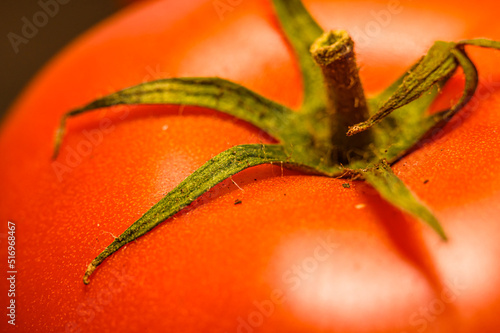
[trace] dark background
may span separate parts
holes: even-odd
[[[57,2],[57,0],[0,0],[0,88],[0,122],[11,104],[23,88],[36,73],[50,58],[81,33],[126,5],[128,1],[124,0],[59,0],[67,4],[59,4],[59,11],[52,17],[48,16],[47,24],[40,27],[37,34],[29,40],[27,44],[20,44],[18,53],[16,54],[7,35],[12,32],[24,38],[22,33],[23,23],[22,18],[26,17],[31,23],[37,12],[43,10],[38,1],[45,3]]]

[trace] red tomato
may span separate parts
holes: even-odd
[[[2,127],[0,140],[1,232],[7,233],[7,220],[16,223],[15,329],[2,316],[2,331],[35,332],[440,332],[498,332],[500,307],[500,222],[500,128],[500,53],[469,48],[482,77],[477,97],[433,141],[394,164],[395,173],[435,212],[451,240],[443,243],[432,230],[383,201],[373,189],[359,180],[344,188],[345,180],[312,176],[267,165],[249,169],[218,185],[173,219],[115,253],[94,274],[88,287],[81,282],[84,269],[98,253],[172,188],[214,155],[236,144],[273,142],[268,136],[243,122],[202,107],[140,106],[103,109],[71,120],[59,160],[66,168],[56,169],[51,160],[54,132],[63,113],[121,88],[164,77],[217,76],[230,79],[292,108],[301,102],[301,83],[296,60],[277,23],[269,1],[224,1],[231,9],[218,13],[212,0],[146,2],[132,6],[84,35],[53,60],[37,77],[19,99]],[[355,38],[363,83],[368,93],[375,93],[390,84],[436,41],[480,37],[500,39],[497,2],[441,1],[332,1],[310,0],[304,2],[325,29],[346,28]],[[437,104],[447,106],[460,89],[463,79],[457,74]],[[10,286],[4,278],[1,291],[3,300]],[[1,261],[7,261],[6,246],[2,246]]]

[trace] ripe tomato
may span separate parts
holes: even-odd
[[[82,283],[83,270],[100,251],[177,184],[214,155],[236,144],[267,142],[274,140],[246,123],[204,108],[171,106],[135,106],[104,109],[70,120],[58,165],[51,163],[54,131],[62,114],[95,98],[132,85],[164,77],[217,76],[230,79],[292,108],[300,103],[301,84],[296,61],[281,32],[268,1],[170,1],[146,2],[130,7],[77,40],[46,67],[21,96],[2,127],[0,140],[1,232],[7,233],[7,220],[16,224],[16,330],[22,332],[127,332],[148,331],[211,332],[497,332],[500,325],[500,267],[497,260],[500,254],[500,155],[499,148],[500,55],[490,50],[470,50],[481,75],[481,86],[474,100],[435,138],[394,165],[395,173],[435,212],[451,240],[443,243],[433,231],[384,202],[366,183],[354,181],[344,189],[345,180],[311,176],[273,166],[252,167],[217,186],[171,220],[117,252],[94,273],[90,286]],[[496,2],[418,1],[342,1],[312,0],[304,2],[325,29],[346,28],[355,38],[363,82],[368,93],[378,92],[393,81],[438,39],[451,40],[478,37],[500,38]],[[456,76],[434,107],[445,107],[461,88],[463,78]],[[3,280],[2,298],[10,287]],[[12,329],[3,317],[1,328]],[[215,5],[225,3],[225,11]]]

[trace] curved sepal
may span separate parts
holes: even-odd
[[[425,56],[418,63],[416,67],[405,76],[402,83],[380,109],[366,121],[352,126],[347,133],[348,137],[368,129],[379,122],[391,113],[417,99],[433,87],[437,83],[450,77],[454,72],[458,66],[457,61],[451,50],[456,47],[456,43],[436,42]]]
[[[466,79],[466,85],[461,100],[451,108],[425,120],[429,124],[447,121],[457,112],[469,102],[475,92],[478,85],[478,75],[475,66],[465,52],[464,47],[468,45],[500,50],[500,42],[487,39],[472,39],[470,40],[464,40],[456,43],[436,42],[426,55],[408,72],[381,94],[371,101],[371,108],[385,98],[388,98],[387,102],[380,107],[377,112],[370,117],[367,121],[352,126],[347,133],[348,136],[354,135],[371,127],[379,122],[395,110],[403,107],[421,96],[425,92],[431,89],[432,86],[440,82],[446,82],[454,72],[458,65],[463,68]]]
[[[281,131],[289,127],[288,122],[293,112],[284,106],[268,99],[238,84],[219,78],[172,78],[143,83],[106,96],[65,114],[61,119],[60,125],[56,133],[54,154],[53,158],[57,157],[65,132],[65,125],[67,118],[91,111],[100,108],[123,104],[174,104],[206,107],[228,114],[249,122],[282,141],[284,135]]]
[[[310,54],[310,48],[317,38],[323,34],[323,30],[312,17],[303,4],[301,0],[273,0],[274,7],[279,20],[280,25],[284,32],[295,53],[298,60],[303,80],[303,85],[304,95],[301,109],[308,113],[326,106],[326,97],[324,91],[323,77],[319,68],[313,60]]]
[[[417,218],[423,221],[436,231],[440,235],[443,240],[447,239],[443,229],[436,218],[416,197],[394,173],[386,161],[382,160],[379,164],[367,169],[357,170],[369,184],[373,186],[384,199],[396,207],[411,214]]]
[[[485,48],[497,49],[500,50],[500,41],[496,41],[488,39],[480,38],[477,39],[463,40],[457,43],[459,45],[468,45],[477,46]]]
[[[479,84],[479,75],[475,65],[466,54],[465,50],[456,49],[458,50],[452,50],[452,52],[458,61],[465,74],[465,85],[464,90],[461,97],[459,101],[449,109],[440,112],[430,117],[436,124],[445,122],[449,120],[471,100],[475,93]]]
[[[293,162],[285,148],[280,145],[269,145],[253,144],[236,146],[225,151],[211,159],[189,176],[121,234],[100,254],[96,257],[88,267],[84,277],[84,283],[89,284],[89,277],[98,265],[124,245],[140,237],[190,204],[196,199],[220,182],[245,169],[262,164],[277,163],[283,163],[283,165],[301,168],[300,164]]]

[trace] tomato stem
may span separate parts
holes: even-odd
[[[349,138],[346,134],[350,126],[364,121],[370,118],[366,99],[360,78],[354,50],[354,42],[345,30],[338,30],[325,33],[315,41],[311,48],[311,53],[315,61],[320,67],[323,74],[327,97],[327,108],[323,111],[324,118],[328,118],[332,126],[332,141],[338,148],[338,160],[342,163],[348,163],[349,152],[353,149],[365,149],[372,141],[371,131],[366,131],[355,137]]]

